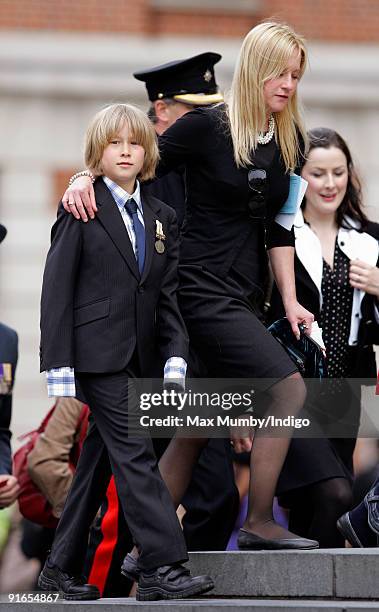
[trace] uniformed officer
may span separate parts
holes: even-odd
[[[148,97],[151,103],[148,114],[155,127],[156,132],[159,136],[182,116],[197,107],[213,105],[223,101],[223,96],[220,92],[215,78],[214,65],[220,61],[221,55],[211,52],[207,52],[182,60],[178,60],[144,70],[134,72],[134,77],[145,83]],[[179,226],[183,223],[185,212],[185,192],[183,176],[184,168],[169,173],[163,177],[152,182],[149,188],[152,194],[174,208],[177,214]]]

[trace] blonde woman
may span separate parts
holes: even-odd
[[[261,23],[250,31],[243,42],[232,85],[228,103],[187,113],[159,138],[161,160],[158,170],[159,176],[182,164],[186,166],[187,205],[181,243],[179,301],[193,348],[206,365],[208,377],[223,378],[261,379],[269,402],[267,413],[280,416],[297,414],[303,404],[305,393],[303,382],[293,363],[266,330],[255,314],[254,304],[260,301],[266,269],[267,248],[277,284],[281,292],[287,316],[295,334],[299,333],[298,324],[304,323],[310,330],[314,316],[297,303],[293,268],[294,250],[294,234],[276,223],[275,218],[288,197],[291,170],[297,167],[303,148],[304,131],[298,109],[297,85],[305,70],[307,55],[303,38],[285,24]],[[247,518],[239,537],[239,547],[252,549],[315,548],[319,543],[297,537],[273,521],[272,504],[278,477],[288,449],[289,437],[287,432],[265,430],[255,432],[251,455],[250,503]],[[192,441],[173,440],[160,462],[160,470],[176,504],[180,503],[189,481],[192,464],[196,459]],[[66,210],[86,218],[84,203],[90,216],[94,216],[91,179],[83,175],[76,180],[63,198]],[[250,442],[237,437],[233,440],[236,451],[249,448]]]

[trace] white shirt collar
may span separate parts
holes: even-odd
[[[109,189],[119,208],[123,208],[125,204],[128,200],[132,198],[134,199],[141,214],[143,214],[143,210],[142,206],[140,188],[140,184],[138,180],[136,180],[136,187],[133,193],[130,194],[116,183],[110,179],[106,176],[102,176],[103,180]]]

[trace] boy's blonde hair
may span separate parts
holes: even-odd
[[[274,22],[264,22],[253,28],[244,39],[234,74],[228,102],[228,113],[236,163],[239,167],[251,165],[251,158],[257,146],[258,133],[264,128],[266,121],[266,111],[264,97],[264,85],[266,81],[278,77],[286,67],[291,56],[297,50],[300,54],[300,79],[303,74],[307,63],[307,51],[303,37],[294,32],[288,25]],[[282,112],[275,113],[276,127],[276,137],[287,171],[295,169],[299,155],[298,130],[306,143],[306,134],[299,107],[296,91]]]
[[[159,152],[157,142],[157,137],[153,126],[145,113],[137,107],[130,104],[121,103],[117,103],[108,106],[97,113],[92,120],[86,132],[85,145],[85,161],[87,168],[97,175],[102,175],[101,162],[104,150],[111,141],[118,133],[121,128],[126,124],[133,140],[144,148],[145,152],[144,164],[138,178],[142,181],[154,178],[157,164],[159,160]]]

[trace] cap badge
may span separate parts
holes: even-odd
[[[210,70],[208,69],[207,69],[203,76],[203,77],[206,82],[210,82],[212,78],[212,74]]]

